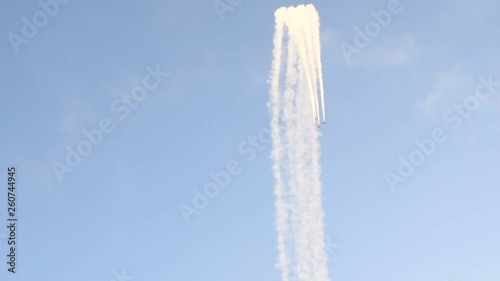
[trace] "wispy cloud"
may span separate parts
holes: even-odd
[[[415,61],[419,54],[421,54],[423,48],[418,42],[414,34],[408,33],[402,35],[398,37],[392,37],[384,39],[377,39],[361,52],[347,61],[344,54],[341,49],[340,44],[346,41],[345,35],[333,28],[323,28],[321,34],[321,43],[324,55],[332,58],[335,63],[355,69],[364,70],[376,70],[400,67],[408,65]]]
[[[419,102],[418,106],[421,111],[428,116],[432,116],[438,113],[440,113],[448,106],[459,96],[463,95],[467,90],[473,88],[474,79],[473,75],[457,67],[451,70],[438,72],[434,75],[434,83],[430,91],[421,102]]]
[[[463,0],[440,0],[435,4],[446,6],[445,10],[438,18],[438,23],[442,26],[454,26],[457,24],[462,26],[467,23],[468,28],[479,27],[483,28],[486,20],[490,17],[496,17],[499,4],[497,0],[483,0],[479,1]]]
[[[422,49],[417,43],[415,36],[412,34],[406,34],[398,38],[391,38],[377,42],[374,42],[372,47],[367,49],[366,51],[360,54],[360,59],[355,62],[355,66],[360,66],[365,68],[369,67],[382,68],[388,68],[397,67],[409,64],[415,59]]]
[[[72,101],[66,105],[66,109],[61,118],[58,126],[58,130],[66,136],[70,136],[75,134],[79,134],[82,128],[89,124],[93,122],[97,119],[97,113],[92,104],[86,101],[82,100],[78,100],[76,101]]]

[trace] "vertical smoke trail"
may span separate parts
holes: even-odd
[[[270,110],[273,145],[272,157],[275,180],[277,242],[279,254],[277,266],[281,272],[281,280],[286,281],[324,281],[329,280],[326,263],[326,254],[324,248],[324,227],[323,223],[324,213],[322,208],[320,175],[318,130],[313,119],[319,120],[318,85],[321,92],[323,90],[319,48],[319,16],[312,5],[281,8],[275,12],[275,29],[273,59],[270,75],[270,100],[268,104]],[[280,83],[281,78],[284,83]]]
[[[314,61],[310,59],[310,54],[311,52],[307,45],[308,41],[310,42],[310,40],[306,40],[308,31],[304,29],[304,24],[308,22],[304,20],[303,13],[303,9],[300,5],[298,8],[290,7],[286,10],[287,14],[286,21],[289,28],[290,37],[293,38],[295,44],[299,51],[300,60],[304,63],[303,70],[305,71],[307,84],[311,98],[312,107],[314,108],[315,119],[319,122],[319,109],[317,99],[317,80],[314,80],[312,75],[315,73]]]
[[[309,203],[311,217],[316,217],[316,220],[308,220],[307,229],[310,229],[310,242],[316,245],[323,245],[324,237],[323,214],[321,199],[321,183],[319,179],[320,172],[319,157],[319,143],[316,141],[310,143],[310,149],[314,152],[309,154],[313,172],[306,174],[311,176],[306,180],[311,183],[308,201]],[[303,35],[304,40],[306,40],[309,53],[309,59],[314,67],[311,71],[315,85],[314,89],[315,93],[315,101],[317,105],[316,117],[320,120],[317,90],[318,83],[320,89],[323,119],[325,121],[324,99],[323,88],[322,69],[320,55],[319,24],[319,17],[317,12],[312,5],[307,5],[304,12],[305,32]],[[322,280],[327,277],[326,266],[326,253],[323,247],[318,247],[309,255],[314,255],[315,261],[319,264],[314,264],[315,279],[311,280]],[[318,138],[318,131],[314,128],[311,132],[314,138]]]
[[[314,101],[316,107],[315,115],[319,125],[321,120],[320,115],[320,110],[319,106],[317,90],[318,84],[318,72],[316,67],[317,63],[315,60],[315,50],[313,46],[315,42],[313,36],[313,32],[310,21],[311,16],[310,11],[306,6],[305,12],[303,8],[302,11],[298,16],[302,22],[301,27],[301,37],[298,39],[304,43],[301,44],[305,44],[307,52],[307,62],[309,62],[308,73],[310,80],[314,81],[313,85]],[[314,8],[311,9],[315,12]]]
[[[282,44],[284,23],[282,19],[282,14],[285,9],[278,9],[275,13],[275,31],[273,57],[274,59],[271,67],[270,80],[271,87],[270,94],[271,96],[268,105],[272,110],[272,117],[271,122],[273,145],[272,157],[274,164],[273,169],[275,177],[275,190],[276,202],[275,204],[277,212],[276,217],[276,224],[278,235],[278,247],[279,255],[277,267],[282,271],[282,281],[288,281],[289,271],[288,273],[289,262],[287,255],[286,247],[287,241],[285,241],[287,232],[289,231],[287,222],[288,218],[288,211],[289,207],[285,199],[285,195],[283,181],[281,171],[281,165],[282,151],[279,145],[281,141],[279,129],[279,112],[281,111],[280,100],[279,80],[281,68]]]
[[[315,60],[317,68],[317,72],[319,77],[319,81],[321,100],[322,107],[323,121],[326,122],[325,104],[324,99],[324,90],[323,85],[322,68],[320,50],[321,48],[319,32],[319,28],[320,24],[319,16],[317,12],[311,4],[306,6],[310,15],[309,19],[311,23],[312,29],[311,34],[313,38],[312,39],[314,43],[314,50]]]

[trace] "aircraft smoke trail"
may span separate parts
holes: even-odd
[[[313,79],[314,69],[314,62],[310,58],[311,53],[310,52],[311,49],[308,43],[312,40],[306,40],[309,32],[306,26],[308,22],[303,20],[303,16],[301,13],[302,11],[298,10],[294,7],[290,7],[287,11],[287,24],[288,22],[290,36],[296,39],[296,43],[298,46],[300,58],[301,61],[304,62],[304,68],[305,72],[312,103],[314,108],[315,119],[318,120],[319,116],[318,112],[317,99],[317,82],[314,83],[312,82],[317,80]]]
[[[318,76],[316,64],[313,44],[314,40],[312,34],[314,33],[309,22],[311,15],[308,15],[312,11],[308,10],[308,14],[299,14],[298,15],[303,23],[301,28],[302,34],[301,38],[302,44],[306,44],[307,50],[307,60],[309,63],[309,68],[308,73],[310,80],[314,80],[313,89],[313,93],[318,93],[317,92],[318,82]],[[319,125],[320,116],[318,102],[318,95],[314,94],[314,101],[316,105],[316,119]]]
[[[271,87],[270,93],[271,95],[268,105],[271,109],[271,122],[273,145],[273,149],[271,157],[274,163],[273,170],[275,177],[275,186],[276,206],[277,212],[276,217],[276,225],[278,233],[278,250],[280,254],[278,260],[278,267],[282,269],[282,281],[288,281],[289,272],[287,270],[289,266],[289,261],[287,257],[285,248],[288,243],[285,239],[288,238],[283,234],[288,233],[289,229],[287,221],[288,219],[288,211],[289,207],[285,199],[285,193],[281,170],[281,165],[282,151],[278,145],[282,142],[279,131],[279,114],[281,110],[279,99],[279,75],[281,70],[282,42],[284,23],[280,14],[280,9],[275,14],[275,31],[273,56],[274,58],[271,68],[271,73],[277,73],[270,79]]]
[[[320,50],[321,47],[320,42],[319,29],[320,23],[319,16],[312,5],[309,5],[305,8],[309,9],[311,16],[309,19],[313,27],[311,31],[312,39],[314,43],[314,58],[316,63],[319,80],[320,91],[322,108],[323,120],[325,123],[326,119],[325,107],[324,96],[324,90],[323,85],[322,68]]]
[[[270,74],[270,99],[268,105],[271,115],[271,121],[273,148],[271,155],[275,180],[277,242],[279,254],[277,266],[280,270],[282,281],[324,281],[328,280],[327,261],[324,244],[324,212],[322,206],[319,155],[319,132],[315,122],[320,122],[318,88],[320,89],[323,119],[325,115],[320,55],[319,26],[319,17],[313,5],[300,5],[296,7],[281,8],[275,11],[275,28],[273,58]]]

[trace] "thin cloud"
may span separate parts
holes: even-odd
[[[321,43],[323,56],[329,59],[331,58],[337,64],[360,70],[376,70],[402,67],[413,63],[423,49],[417,40],[414,34],[410,33],[405,34],[398,37],[393,37],[385,39],[374,38],[371,44],[365,48],[361,49],[359,54],[353,54],[350,63],[346,59],[340,47],[342,42],[348,42],[353,39],[346,38],[340,31],[330,27],[321,29]]]
[[[472,74],[463,71],[456,68],[450,71],[436,73],[434,77],[434,83],[430,91],[418,105],[420,111],[427,115],[433,115],[442,112],[456,101],[457,97],[467,94],[471,94],[474,89],[473,84],[474,78]]]
[[[78,133],[87,125],[96,120],[97,120],[97,113],[91,103],[81,100],[77,101],[73,101],[66,105],[66,109],[61,118],[58,126],[58,130],[67,137],[71,137]]]
[[[363,60],[365,60],[367,64],[384,68],[389,68],[402,66],[411,63],[421,51],[422,48],[417,44],[414,34],[407,34],[397,39],[390,39],[383,41],[380,43],[375,42],[373,47],[368,49],[361,54]]]

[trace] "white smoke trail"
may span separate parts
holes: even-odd
[[[286,17],[285,21],[289,29],[288,30],[290,37],[294,40],[293,44],[297,46],[299,52],[300,60],[308,63],[305,63],[303,68],[306,75],[306,79],[311,99],[312,108],[317,112],[318,105],[316,101],[316,96],[317,96],[315,88],[316,84],[312,82],[314,81],[310,74],[314,72],[313,71],[314,64],[311,64],[308,55],[305,40],[302,40],[303,26],[304,22],[302,21],[301,12],[303,12],[294,7],[289,7],[286,11]]]
[[[273,144],[272,158],[275,179],[276,211],[276,224],[278,235],[278,249],[279,253],[277,266],[280,270],[282,281],[324,281],[329,280],[324,247],[324,227],[323,222],[324,214],[322,210],[319,153],[319,133],[315,123],[310,121],[312,115],[319,123],[318,83],[320,91],[323,90],[319,48],[319,17],[313,5],[299,5],[298,7],[280,8],[275,13],[275,29],[273,59],[270,75],[270,100],[268,104],[270,109]],[[279,82],[282,77],[285,83]],[[324,117],[324,104],[322,109]]]
[[[274,59],[271,68],[270,82],[271,86],[270,94],[271,96],[268,105],[272,110],[271,116],[272,116],[271,122],[273,145],[272,159],[274,163],[273,170],[275,177],[275,190],[276,202],[275,204],[277,212],[276,217],[276,223],[278,235],[278,247],[279,255],[277,267],[282,271],[282,281],[288,281],[289,271],[288,273],[289,261],[286,254],[286,233],[288,233],[288,211],[289,207],[286,201],[281,170],[281,160],[283,153],[279,145],[281,141],[279,129],[279,113],[281,109],[279,84],[279,80],[281,68],[282,44],[284,23],[282,19],[283,9],[278,9],[275,13],[275,30],[273,55]]]
[[[301,36],[297,39],[301,41],[301,45],[305,45],[308,65],[307,74],[310,80],[314,81],[313,86],[314,102],[316,111],[314,113],[319,126],[321,120],[320,118],[318,96],[317,92],[318,82],[318,75],[315,58],[315,50],[313,46],[314,43],[313,32],[311,28],[310,17],[311,19],[310,9],[306,9],[302,8],[300,13],[297,16],[301,23],[300,28]]]
[[[322,106],[323,122],[326,122],[325,104],[324,99],[324,90],[323,85],[322,68],[320,50],[321,48],[319,32],[320,23],[319,16],[317,12],[311,4],[306,6],[310,15],[309,19],[311,24],[312,30],[311,34],[313,42],[315,60],[317,68],[316,70],[318,74],[319,80],[318,82],[320,87],[321,102]]]

